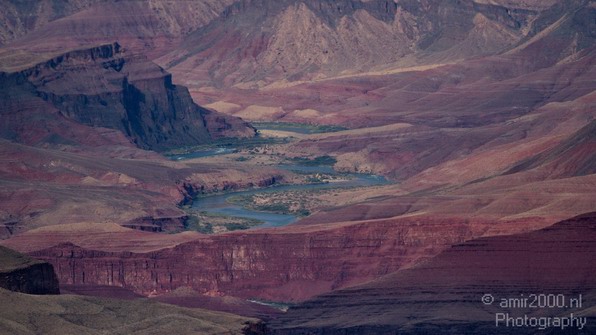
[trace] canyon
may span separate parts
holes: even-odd
[[[0,312],[1,327],[47,328],[52,323],[87,333],[184,332],[251,334],[415,334],[432,333],[493,334],[520,331],[494,327],[494,306],[482,306],[481,295],[510,296],[529,293],[583,294],[587,305],[576,313],[594,322],[593,243],[596,179],[595,2],[587,0],[461,0],[334,1],[286,0],[166,1],[52,0],[28,3],[8,1],[0,19],[0,73],[0,245],[24,254],[44,269],[18,277],[47,279],[54,275],[64,295],[41,297],[1,290],[0,299],[24,306]],[[203,196],[254,189],[261,205],[279,213],[282,201],[300,201],[301,219],[280,227],[239,226],[233,217],[217,216],[217,222],[230,222],[227,229],[201,230],[199,224],[213,213],[192,211]],[[389,182],[341,188],[332,178],[350,178],[349,172],[383,176]],[[329,189],[276,193],[276,185],[329,182]],[[55,318],[55,309],[90,311],[79,318]],[[333,177],[296,168],[302,164],[333,169]],[[556,317],[564,312],[540,309],[525,314]],[[97,310],[111,310],[102,327],[92,313]],[[25,316],[38,315],[45,321],[33,325]],[[121,317],[131,313],[134,327]],[[150,318],[160,312],[172,318]]]

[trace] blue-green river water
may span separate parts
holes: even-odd
[[[257,228],[275,227],[282,226],[295,222],[299,217],[291,214],[280,214],[247,209],[235,204],[230,203],[226,200],[231,197],[286,191],[303,190],[313,190],[334,189],[352,187],[361,187],[387,184],[389,182],[383,177],[374,175],[362,174],[340,174],[350,180],[325,183],[290,185],[282,185],[265,188],[203,196],[196,198],[192,208],[209,213],[219,214],[229,216],[249,218],[259,220],[265,222]],[[330,166],[311,166],[289,165],[280,165],[277,167],[285,169],[304,172],[315,173],[336,174]]]
[[[242,206],[230,203],[227,201],[230,197],[250,195],[274,192],[301,190],[312,190],[333,189],[353,187],[362,187],[387,184],[389,183],[384,177],[366,174],[340,174],[334,171],[331,166],[325,165],[318,166],[304,165],[288,165],[277,165],[278,168],[294,171],[301,173],[320,173],[340,176],[347,180],[326,183],[291,185],[281,185],[265,188],[201,196],[197,197],[194,202],[192,207],[197,210],[213,214],[255,219],[265,223],[254,228],[279,227],[295,222],[299,218],[295,215],[289,214],[280,214],[243,208]],[[194,152],[186,154],[169,156],[174,160],[180,160],[220,155],[236,152],[237,150],[233,148],[216,148]],[[294,132],[301,132],[301,129],[291,126],[283,127],[277,126],[276,129]]]

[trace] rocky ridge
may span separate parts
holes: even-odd
[[[163,54],[176,45],[184,35],[208,23],[219,15],[233,0],[172,1],[168,0],[123,1],[116,0],[49,0],[45,1],[3,1],[4,10],[0,15],[5,24],[0,27],[0,45],[12,52],[20,52],[24,50],[40,52],[55,52],[64,49],[78,49],[94,45],[113,43],[115,37],[128,49],[148,54],[151,58]]]
[[[291,0],[280,1],[244,0],[233,3],[216,19],[188,35],[176,49],[160,58],[157,62],[174,73],[179,81],[194,86],[213,86],[223,88],[262,88],[274,83],[279,86],[288,83],[321,79],[366,72],[425,65],[450,63],[472,58],[502,53],[537,34],[534,21],[550,8],[562,5],[562,1],[551,1],[549,6],[536,6],[503,2],[473,1],[448,2],[431,0],[415,1],[370,1],[348,0],[331,3]],[[566,11],[565,7],[552,10]]]

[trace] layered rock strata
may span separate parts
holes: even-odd
[[[544,229],[523,234],[476,239],[454,246],[437,256],[412,268],[401,270],[366,284],[326,294],[293,307],[272,324],[276,334],[470,334],[542,334],[592,333],[595,328],[594,298],[596,294],[595,266],[596,213],[588,213],[556,224]],[[505,313],[515,318],[551,318],[550,326],[540,330],[536,326],[507,326],[502,317]],[[553,324],[553,318],[571,317],[587,319],[587,324],[581,327],[575,322],[573,327],[558,327]]]
[[[225,136],[255,136],[255,129],[237,118],[224,116],[200,107],[194,104],[186,88],[172,84],[171,75],[139,54],[133,55],[124,51],[117,43],[90,48],[51,55],[39,55],[25,64],[15,56],[14,63],[4,58],[0,80],[0,84],[4,88],[0,97],[2,126],[0,130],[0,136],[10,140],[31,144],[71,144],[75,143],[92,144],[81,133],[73,134],[71,128],[92,127],[88,131],[95,134],[101,129],[113,129],[123,134],[139,148],[157,150],[208,143],[217,138]],[[94,144],[110,144],[105,135],[103,142]]]

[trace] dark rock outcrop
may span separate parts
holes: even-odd
[[[114,129],[124,134],[139,148],[156,150],[207,143],[218,137],[227,136],[246,137],[255,135],[254,128],[235,117],[224,116],[195,105],[186,87],[173,85],[171,75],[141,55],[129,55],[116,43],[87,49],[70,51],[40,62],[34,61],[35,65],[5,65],[0,76],[0,83],[4,92],[0,96],[1,116],[3,125],[0,129],[0,136],[13,140],[30,144],[46,143],[74,144],[85,140],[68,133],[72,123],[89,127]],[[26,140],[28,133],[34,132],[41,128],[39,132],[48,134],[33,143]],[[46,123],[58,125],[48,131]],[[40,119],[46,119],[44,124],[35,123]]]
[[[38,261],[0,245],[0,287],[12,291],[30,294],[59,294],[59,284],[53,266],[46,262]]]
[[[244,335],[264,335],[271,334],[268,329],[266,324],[262,321],[252,322],[248,321],[250,322],[246,322],[246,326],[243,330]]]
[[[164,217],[155,217],[149,216],[141,217],[133,219],[121,225],[128,228],[144,231],[157,232],[175,232],[179,231],[184,230],[185,226],[185,222],[188,220],[188,216],[182,215],[184,216]]]

